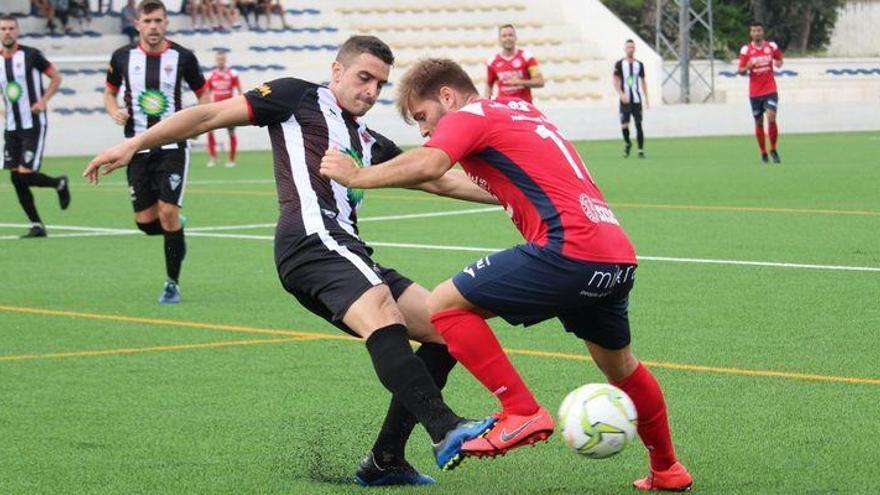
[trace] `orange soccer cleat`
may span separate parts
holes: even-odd
[[[513,449],[526,445],[534,444],[539,441],[546,441],[554,431],[554,424],[551,414],[542,406],[536,413],[529,416],[496,414],[498,420],[491,430],[482,436],[466,442],[462,446],[462,453],[467,456],[482,457],[493,457],[504,454]]]
[[[637,480],[632,484],[637,489],[643,491],[662,491],[685,492],[690,491],[693,483],[692,477],[685,467],[680,463],[677,462],[668,469],[663,471],[655,471],[652,469],[648,477]]]

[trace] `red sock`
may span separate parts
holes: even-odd
[[[635,371],[628,377],[619,382],[613,384],[627,393],[634,402],[638,416],[638,434],[649,451],[650,463],[653,470],[660,471],[669,469],[677,460],[675,454],[668,422],[666,405],[659,384],[651,373],[643,364],[639,363]]]
[[[234,163],[236,154],[237,148],[237,136],[234,134],[230,134],[230,149],[229,158],[232,163],[233,161]]]
[[[530,415],[535,413],[540,407],[532,394],[504,352],[493,332],[483,318],[470,310],[448,310],[431,315],[432,322],[446,342],[450,354],[469,370],[481,383],[501,401],[503,412],[514,415]]]
[[[771,122],[773,123],[769,123],[769,135],[771,150],[776,150],[777,145],[778,133],[778,127],[776,122]]]
[[[207,141],[208,151],[210,156],[212,160],[216,160],[216,142],[215,137],[213,132],[208,132]]]
[[[763,124],[756,124],[755,131],[755,135],[762,155],[767,153],[766,150],[765,138],[765,134]]]

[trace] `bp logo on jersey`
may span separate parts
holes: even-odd
[[[349,189],[347,194],[349,202],[352,203],[354,208],[356,209],[360,207],[364,200],[364,190],[360,189]],[[342,151],[351,157],[359,168],[363,168],[364,164],[362,158],[358,152],[353,149],[349,148]]]
[[[141,93],[137,101],[139,109],[146,115],[150,117],[157,117],[162,115],[168,110],[168,100],[164,93],[160,91],[151,89]]]
[[[628,75],[630,76],[627,76],[626,81],[627,86],[632,87],[634,87],[635,83],[635,80],[633,76],[632,75]]]
[[[23,91],[21,85],[14,81],[9,81],[6,87],[6,91],[5,91],[7,98],[10,102],[14,104],[21,98]]]

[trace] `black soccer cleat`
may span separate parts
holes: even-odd
[[[59,179],[61,180],[57,189],[59,200],[61,210],[66,210],[70,204],[71,198],[69,186],[69,181],[68,176],[62,175]]]
[[[630,143],[626,143],[624,149],[624,158],[628,158],[630,155],[632,144]]]
[[[372,451],[369,451],[360,463],[355,478],[356,484],[366,487],[387,486],[428,485],[436,483],[434,479],[429,476],[421,474],[404,459],[397,460],[383,468],[379,466]]]
[[[47,233],[45,229],[42,225],[33,225],[27,233],[21,236],[22,239],[31,238],[40,238],[47,237]]]
[[[645,154],[644,150],[639,150],[638,153],[638,157],[639,159],[643,159],[645,158]]]
[[[767,153],[762,153],[761,158],[762,162],[765,164],[769,163],[769,158]]]
[[[777,151],[775,150],[771,150],[770,153],[770,157],[771,157],[774,164],[781,164],[781,159]]]

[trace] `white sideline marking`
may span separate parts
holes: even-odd
[[[764,261],[713,259],[677,257],[645,256],[638,256],[639,261],[673,262],[678,263],[727,265],[816,270],[868,272],[880,272],[880,267],[796,263]],[[472,252],[489,253],[499,251],[503,248],[405,243],[375,242],[367,242],[371,246],[392,248]],[[54,235],[49,238],[68,237],[83,237],[139,234],[140,231],[135,230],[74,226],[55,226],[51,225],[46,228],[51,229],[81,231],[76,233]],[[234,234],[200,231],[187,231],[188,236],[233,239],[258,240],[274,240],[274,236],[264,235]],[[31,224],[20,224],[0,223],[0,227],[29,227]],[[18,239],[18,236],[0,236],[0,240]],[[219,229],[223,227],[207,227],[205,229]],[[242,228],[250,226],[231,226],[230,227]],[[479,209],[483,211],[491,211],[488,209]],[[260,226],[269,224],[254,224]]]
[[[437,212],[382,216],[358,218],[358,222],[383,221],[409,219],[438,217],[462,215],[480,213],[494,211],[500,211],[503,209],[499,206],[491,206],[493,207],[488,207]]]
[[[359,218],[358,223],[366,222],[385,221],[453,216],[480,213],[494,211],[501,211],[500,207],[495,206],[489,207],[457,210],[436,212],[395,215],[368,217]],[[187,228],[187,233],[206,232],[237,230],[244,230],[258,228],[266,228],[275,227],[277,223],[265,223],[261,224],[254,224],[204,227]]]

